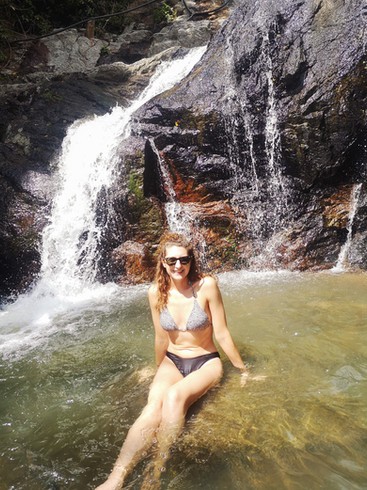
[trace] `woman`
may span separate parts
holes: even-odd
[[[158,252],[158,260],[155,280],[148,293],[149,300],[155,332],[155,354],[157,369],[150,391],[147,404],[139,417],[130,429],[111,474],[106,482],[97,488],[101,490],[116,490],[122,487],[127,474],[141,457],[148,447],[157,441],[161,460],[154,465],[153,478],[156,478],[169,449],[183,427],[186,413],[189,407],[211,388],[218,383],[222,376],[222,363],[213,340],[213,336],[233,365],[240,370],[243,385],[249,375],[246,368],[228,330],[222,299],[216,280],[210,276],[204,276],[199,272],[192,244],[182,235],[170,233],[163,237]]]

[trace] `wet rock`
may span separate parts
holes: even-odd
[[[140,243],[130,241],[126,241],[114,250],[111,256],[115,271],[120,272],[120,276],[116,278],[116,282],[121,283],[138,283],[151,281],[154,276],[154,263],[147,247]]]
[[[364,15],[359,1],[330,3],[305,0],[295,3],[287,0],[276,4],[270,1],[243,2],[213,39],[202,61],[179,87],[159,97],[139,111],[139,134],[153,142],[169,172],[177,199],[184,203],[192,198],[197,202],[226,201],[236,214],[237,228],[236,241],[244,262],[253,262],[253,255],[263,256],[264,249],[269,248],[268,261],[262,262],[262,267],[315,268],[328,268],[333,266],[346,239],[351,195],[348,191],[355,184],[364,181],[367,167],[366,140],[367,71],[366,67]],[[359,242],[355,256],[363,268],[366,261],[362,248],[367,238],[365,209],[357,212],[353,231]],[[158,199],[162,185],[155,184]],[[152,165],[148,158],[145,165]]]

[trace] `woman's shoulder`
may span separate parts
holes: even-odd
[[[218,288],[218,284],[216,278],[210,275],[205,275],[198,281],[197,282],[194,286],[198,291],[207,292],[211,291]]]
[[[152,282],[154,283],[151,283],[148,289],[148,293],[150,294],[152,292],[157,292],[158,288],[156,282]]]

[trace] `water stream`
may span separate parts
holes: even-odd
[[[0,311],[0,352],[9,355],[21,349],[31,349],[38,339],[45,339],[50,332],[57,332],[53,319],[88,306],[90,301],[102,304],[118,293],[115,284],[99,285],[95,280],[98,260],[99,240],[105,223],[97,221],[96,210],[100,193],[112,184],[119,157],[118,149],[122,141],[129,136],[131,117],[141,106],[155,96],[171,88],[186,76],[200,59],[207,47],[193,48],[184,58],[180,58],[161,64],[140,96],[127,108],[116,107],[106,115],[78,121],[71,125],[63,143],[54,179],[55,195],[48,226],[44,228],[41,253],[42,265],[40,277],[30,294],[22,295],[12,304]]]
[[[354,219],[358,209],[359,200],[361,192],[362,187],[362,183],[354,185],[352,189],[350,203],[350,209],[348,217],[347,230],[347,238],[340,251],[338,259],[336,264],[333,269],[335,272],[339,272],[347,270],[349,265],[348,260],[348,254],[352,243],[353,235],[353,227]]]
[[[224,121],[227,140],[227,153],[232,179],[231,187],[233,191],[232,205],[238,211],[237,222],[238,229],[251,239],[254,252],[253,263],[254,269],[263,267],[263,253],[265,245],[269,246],[267,263],[273,254],[271,237],[289,225],[288,201],[291,193],[289,183],[282,171],[281,162],[281,148],[276,99],[273,78],[273,70],[269,34],[263,26],[258,27],[264,33],[258,61],[263,68],[260,81],[253,82],[256,86],[262,84],[266,97],[266,109],[262,115],[254,112],[250,98],[252,94],[247,94],[236,76],[236,47],[233,40],[227,40],[226,47],[229,62],[233,65],[228,72],[233,74],[229,81],[227,94],[228,108],[228,118]],[[257,266],[257,262],[262,265]]]
[[[201,230],[197,217],[193,209],[197,206],[196,203],[183,203],[178,200],[174,187],[173,180],[168,167],[165,161],[161,156],[152,139],[150,143],[152,150],[155,153],[159,166],[162,183],[164,188],[167,201],[164,207],[168,230],[175,233],[180,233],[186,235],[194,242],[198,252],[198,258],[204,270],[206,267],[206,250],[207,246],[205,238]]]
[[[182,203],[178,201],[176,193],[174,189],[173,181],[166,163],[159,153],[158,149],[157,149],[153,140],[151,140],[150,143],[153,151],[156,155],[160,170],[162,182],[167,200],[164,207],[168,228],[171,232],[180,233],[186,233],[191,234],[193,230],[195,222],[195,218],[187,211],[187,207]]]

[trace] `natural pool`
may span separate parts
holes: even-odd
[[[241,389],[238,375],[226,360],[224,381],[190,412],[186,429],[162,475],[162,489],[242,489],[367,489],[367,274],[309,274],[279,273],[259,274],[239,272],[225,274],[219,277],[230,328],[241,351],[251,366],[253,373],[267,375],[264,381],[253,381]],[[49,489],[91,489],[101,482],[109,471],[130,425],[144,405],[150,379],[149,369],[153,364],[153,338],[145,287],[120,288],[52,314],[47,314],[47,300],[39,308],[33,301],[30,314],[25,306],[0,315],[0,390],[0,489],[28,490]],[[128,481],[128,488],[139,489],[147,460],[139,465]]]

